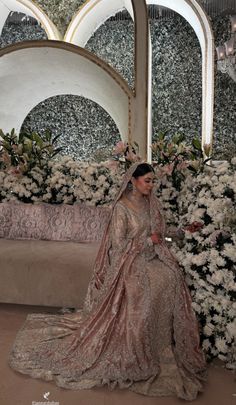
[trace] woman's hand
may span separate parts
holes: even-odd
[[[151,233],[151,239],[154,244],[160,244],[162,241],[161,237],[157,233],[153,233],[152,235]]]

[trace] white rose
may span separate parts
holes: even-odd
[[[234,321],[227,324],[226,327],[227,330],[231,338],[236,338],[236,314],[235,312],[235,317]]]
[[[215,344],[216,348],[220,351],[219,352],[223,353],[227,353],[228,349],[226,342],[227,341],[223,338],[216,338]]]
[[[203,329],[203,331],[206,336],[211,336],[213,332],[215,327],[214,326],[212,323],[209,323],[205,325]]]
[[[223,252],[223,255],[229,257],[232,261],[236,262],[236,246],[229,244],[225,244]]]
[[[216,271],[215,274],[214,272],[210,278],[209,276],[209,281],[213,283],[214,284],[218,285],[222,283],[223,281],[223,272],[220,270]]]
[[[198,265],[196,266],[201,266],[205,264],[207,261],[207,259],[209,255],[210,254],[206,251],[207,252],[203,252],[197,255],[194,255],[192,258],[192,263]]]

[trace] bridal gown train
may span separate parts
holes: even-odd
[[[91,297],[87,299],[83,310],[64,315],[32,314],[28,315],[24,325],[18,333],[10,355],[10,367],[22,373],[28,374],[32,377],[55,381],[58,386],[70,389],[86,389],[106,385],[111,389],[116,387],[129,389],[142,394],[153,396],[163,396],[174,395],[187,400],[195,399],[198,392],[203,390],[206,366],[204,357],[199,347],[199,339],[197,322],[191,307],[191,299],[181,272],[176,271],[158,257],[154,247],[146,241],[151,232],[151,219],[149,210],[140,214],[126,205],[123,200],[119,200],[114,208],[109,230],[109,248],[107,261],[104,265],[105,273],[102,284],[91,302]],[[89,290],[94,289],[99,280],[93,280]]]

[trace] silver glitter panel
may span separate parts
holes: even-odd
[[[2,31],[0,38],[0,48],[4,47],[11,44],[29,40],[40,40],[47,39],[46,31],[37,23],[33,24],[29,24],[23,21],[19,24],[13,23],[9,23],[10,17],[8,17]],[[33,23],[33,19],[36,22],[32,17],[31,20]],[[16,14],[18,13],[13,13]]]
[[[63,36],[64,35],[67,27],[69,24],[73,16],[78,10],[81,5],[86,2],[83,0],[49,0],[51,1],[45,0],[37,0],[36,3],[42,8],[57,27]]]
[[[94,157],[98,161],[110,155],[113,146],[120,138],[118,130],[114,122],[104,109],[92,101],[79,96],[69,95],[60,95],[46,100],[35,107],[26,118],[22,126],[22,130],[34,130],[40,133],[49,128],[54,135],[61,135],[58,141],[58,146],[63,147],[62,155],[68,155],[80,160],[86,160]]]

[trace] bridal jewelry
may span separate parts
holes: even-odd
[[[138,191],[135,185],[133,183],[132,186],[132,192],[133,196],[137,196]]]

